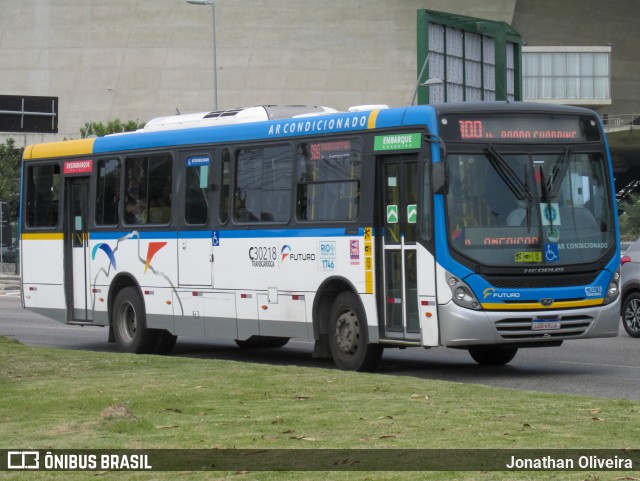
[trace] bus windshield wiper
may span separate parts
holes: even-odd
[[[549,178],[546,186],[548,202],[558,197],[562,181],[566,173],[572,153],[571,148],[566,148],[564,155],[554,166]]]
[[[527,199],[529,202],[533,197],[528,187],[522,181],[501,155],[494,148],[488,148],[486,151],[488,155],[487,156],[493,168],[518,200],[522,200]]]
[[[526,217],[526,226],[529,231],[531,227],[531,207],[533,198],[533,194],[531,192],[529,185],[529,169],[527,165],[525,165],[524,180],[524,192],[527,200]]]
[[[543,166],[540,166],[539,170],[540,178],[540,185],[542,196],[541,201],[546,203],[546,210],[551,230],[553,227],[553,214],[551,202],[552,198],[549,189],[549,185],[545,179]],[[549,183],[551,183],[551,179],[549,179]]]

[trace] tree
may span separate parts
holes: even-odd
[[[119,119],[109,120],[106,125],[101,122],[89,122],[85,123],[85,126],[80,128],[80,132],[83,139],[92,135],[101,137],[110,134],[134,131],[144,127],[144,123],[140,123],[139,121],[130,120],[126,122],[123,122]]]
[[[9,202],[11,217],[16,217],[18,213],[19,203],[20,179],[20,168],[23,149],[16,149],[14,139],[8,138],[4,144],[0,144],[0,201]]]
[[[622,237],[632,239],[634,240],[640,237],[640,194],[635,193],[630,195],[627,199],[621,202],[619,206],[619,210],[624,213],[619,216],[620,233]]]

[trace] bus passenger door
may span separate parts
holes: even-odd
[[[209,190],[211,158],[211,153],[207,151],[183,152],[179,157],[183,168],[180,178],[182,194],[180,198],[179,207],[180,228],[178,234],[178,281],[180,286],[189,286],[212,287],[213,248],[214,234],[209,226],[211,214]]]
[[[67,309],[67,322],[92,321],[93,315],[90,297],[90,278],[89,265],[90,257],[88,228],[87,228],[89,197],[89,177],[73,177],[66,179],[65,192],[64,250],[65,254],[65,290]]]
[[[411,341],[420,339],[420,326],[418,309],[416,245],[418,212],[417,211],[418,187],[418,166],[416,154],[382,158],[378,200],[380,200],[378,216],[382,228],[380,253],[383,259],[378,259],[378,265],[382,266],[382,281],[383,291],[381,311],[384,322],[383,335],[388,338]]]

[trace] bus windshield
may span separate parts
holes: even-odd
[[[559,146],[550,151],[521,153],[514,147],[488,147],[473,153],[452,153],[447,156],[449,187],[447,198],[448,235],[450,246],[457,252],[474,263],[488,267],[522,267],[582,264],[598,261],[615,243],[615,225],[608,179],[606,157],[602,152],[575,152],[570,148]]]

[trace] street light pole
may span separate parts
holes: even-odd
[[[213,43],[212,48],[213,52],[212,56],[213,62],[213,80],[214,102],[214,110],[218,110],[217,87],[217,70],[216,47],[216,30],[215,7],[215,0],[186,0],[188,4],[199,5],[211,5],[212,9],[212,33],[213,37],[212,42]]]
[[[429,59],[429,54],[427,54],[416,83],[415,89],[412,98],[410,105],[414,105],[416,101],[419,87],[421,86],[428,87],[432,85],[438,85],[445,83],[441,79],[437,78],[430,78],[423,82],[422,83],[422,78],[427,67]]]

